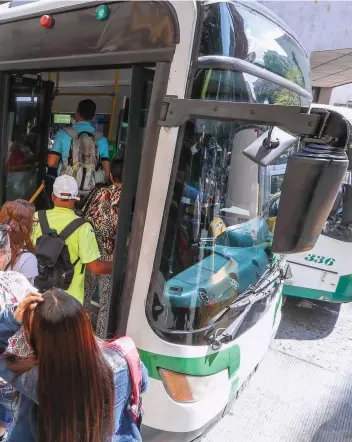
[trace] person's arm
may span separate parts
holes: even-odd
[[[115,393],[115,411],[114,409],[115,417],[115,435],[117,435],[123,419],[124,415],[124,411],[132,392],[131,380],[128,368],[127,363],[125,363],[124,368],[120,370],[114,375]]]
[[[107,160],[102,160],[101,162],[106,178],[109,179],[110,175],[110,162]]]
[[[99,154],[102,166],[105,173],[106,178],[109,179],[110,173],[109,151],[109,149],[108,142],[106,138],[107,137],[103,137],[98,141],[99,147]]]
[[[4,309],[0,314],[0,353],[4,353],[8,346],[9,340],[12,336],[18,332],[22,325],[21,323],[17,322],[14,316],[12,311],[9,309]]]
[[[113,267],[113,262],[102,261],[100,260],[95,260],[95,261],[88,263],[86,263],[86,267],[89,272],[94,275],[107,275],[112,273]]]
[[[57,170],[61,160],[63,151],[63,139],[65,135],[65,131],[59,130],[55,138],[55,139],[52,150],[49,152],[47,162],[49,176],[50,175],[56,176],[57,174]],[[55,170],[56,168],[56,172],[55,174]]]
[[[43,302],[43,298],[38,293],[30,293],[20,302],[14,313],[12,310],[6,309],[0,313],[0,347],[2,351],[6,350],[10,338],[19,331],[22,326],[24,312],[29,306],[33,310],[36,306],[38,302]],[[14,372],[9,369],[9,355],[0,355],[0,377],[14,386],[16,390],[23,394],[33,401],[37,402],[37,388],[38,376],[37,367],[35,366],[30,370],[17,377]]]
[[[58,168],[60,162],[61,156],[59,153],[55,152],[50,152],[48,155],[47,164],[48,168]]]

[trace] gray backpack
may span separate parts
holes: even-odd
[[[77,182],[80,192],[88,192],[95,186],[101,165],[98,142],[103,136],[100,132],[91,133],[86,131],[78,132],[72,127],[68,127],[63,130],[72,138],[71,145],[68,157],[63,163],[60,175],[68,175],[73,177]]]

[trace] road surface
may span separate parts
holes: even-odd
[[[352,442],[352,303],[341,306],[317,302],[313,303],[289,297],[283,309],[283,317],[276,337],[267,355],[249,384],[234,405],[230,414],[220,421],[201,442]]]

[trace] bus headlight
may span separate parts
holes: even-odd
[[[228,371],[227,369],[209,376],[194,376],[176,372],[160,368],[159,371],[164,387],[171,398],[177,402],[182,402],[187,403],[200,401],[206,394],[211,394],[217,388],[221,386],[226,386],[228,382]]]

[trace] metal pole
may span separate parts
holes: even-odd
[[[34,202],[45,187],[45,181],[42,181],[42,183],[36,191],[29,201],[29,202],[33,204]]]
[[[120,74],[120,70],[116,70],[115,80],[114,89],[114,97],[112,103],[110,119],[108,135],[108,140],[111,140],[113,131],[115,116],[116,114],[117,94],[119,83]]]
[[[52,72],[48,72],[48,81],[51,82],[52,82],[53,73]],[[51,111],[53,111],[54,106],[54,102],[52,100]]]
[[[57,90],[59,88],[60,78],[60,72],[57,72],[56,75],[56,82],[55,86]]]
[[[54,93],[53,98],[54,96],[52,103],[52,112],[54,113],[56,109],[55,104],[55,99],[58,94],[59,89],[60,77],[60,72],[57,72],[56,75],[56,79],[54,87]],[[50,77],[49,80],[51,80],[51,73],[49,73]]]

